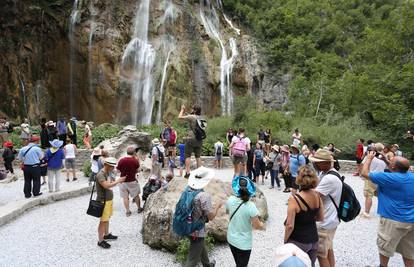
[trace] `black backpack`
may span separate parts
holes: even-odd
[[[197,118],[197,121],[195,129],[193,129],[193,133],[194,133],[196,139],[200,141],[206,138],[206,134],[205,130],[207,126],[207,122],[205,119]]]
[[[349,185],[344,182],[345,177],[334,171],[330,171],[326,174],[330,174],[334,175],[340,179],[342,183],[342,190],[339,207],[335,202],[331,195],[329,195],[330,199],[334,204],[337,210],[339,220],[341,221],[348,222],[354,219],[359,215],[361,208],[360,204],[353,190]]]
[[[222,146],[218,146],[216,154],[218,155],[222,155]]]
[[[165,158],[164,153],[162,153],[158,147],[156,147],[158,155],[158,162],[162,164],[162,167],[164,167],[164,162]]]

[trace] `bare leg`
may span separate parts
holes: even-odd
[[[328,249],[328,258],[330,265],[330,267],[335,267],[335,259],[334,252],[331,248],[329,251]]]
[[[372,204],[372,198],[370,197],[366,197],[365,200],[365,211],[368,215],[370,212],[370,211]]]
[[[185,167],[186,173],[190,173],[190,167],[191,161],[191,157],[187,158],[185,160]]]
[[[109,233],[109,222],[110,221],[106,222],[105,233],[105,235],[108,235]]]
[[[196,158],[197,168],[201,167],[202,165],[201,158]]]
[[[138,194],[135,198],[135,202],[139,210],[140,208],[141,210],[141,205],[140,202],[141,204],[140,197]]]
[[[129,197],[124,197],[123,200],[124,205],[126,212],[130,212],[129,203]]]
[[[234,173],[233,178],[234,178],[238,175],[239,175],[240,164],[235,164],[234,167]]]
[[[380,255],[380,263],[381,267],[386,267],[388,266],[389,258],[389,257],[384,256],[380,254],[379,257]]]
[[[103,240],[107,227],[107,223],[109,222],[102,222],[102,220],[99,224],[98,229],[98,239],[100,242],[104,240],[104,238]]]
[[[414,267],[414,260],[411,260],[403,257],[403,259],[405,267]]]
[[[73,178],[76,178],[76,170],[74,167],[72,170]]]
[[[330,267],[330,264],[328,258],[324,258],[318,257],[318,259],[320,267]]]

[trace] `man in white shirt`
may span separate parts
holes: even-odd
[[[325,216],[323,221],[317,224],[319,239],[318,260],[321,267],[335,267],[335,260],[333,248],[333,241],[336,229],[340,222],[335,205],[339,206],[342,190],[342,181],[334,174],[331,172],[337,172],[333,167],[334,160],[330,152],[320,148],[314,155],[309,157],[309,159],[320,173],[320,182],[316,189],[316,190],[320,195],[323,202]],[[332,202],[332,198],[335,201],[335,204]]]
[[[217,142],[214,144],[215,158],[215,167],[218,169],[223,168],[223,160],[222,162],[224,146],[220,138],[219,138]]]
[[[370,211],[372,204],[372,200],[373,196],[377,195],[377,185],[376,185],[368,179],[365,179],[364,189],[365,205],[365,210],[361,215],[366,218],[370,218]],[[372,160],[370,167],[370,172],[384,172],[385,168],[386,168],[386,163],[381,159],[379,158],[383,156],[381,154],[384,148],[384,145],[380,143],[376,143],[373,145],[373,149],[376,153],[376,157]],[[362,163],[362,165],[364,165],[367,159],[367,157],[365,157]]]
[[[160,180],[161,178],[161,169],[163,168],[165,155],[165,149],[159,139],[156,138],[152,140],[153,147],[151,152],[152,158],[152,169],[151,174],[152,174],[156,175]]]

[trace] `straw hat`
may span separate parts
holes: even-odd
[[[117,159],[113,157],[107,157],[109,158],[105,158],[105,164],[110,166],[115,167],[117,163]]]
[[[157,138],[156,138],[152,140],[152,144],[155,146],[159,145],[160,143],[159,139]]]
[[[273,144],[272,149],[279,152],[280,151],[280,147],[278,145],[274,145]]]
[[[382,152],[384,148],[384,145],[381,143],[375,143],[374,148],[376,152]]]
[[[399,145],[397,144],[393,144],[393,146],[397,148],[398,149],[399,149]]]
[[[294,148],[296,148],[300,153],[301,149],[300,146],[297,144],[293,144],[289,147]]]
[[[323,149],[318,149],[314,155],[313,156],[311,155],[309,156],[309,160],[312,162],[333,162],[335,161],[332,156],[332,154],[330,151]]]
[[[308,254],[303,251],[298,247],[295,245],[291,243],[287,243],[276,248],[276,253],[272,266],[277,267],[310,267],[311,265],[311,261],[308,255]]]
[[[215,176],[215,174],[213,170],[202,166],[197,169],[191,172],[188,181],[188,186],[196,190],[204,188]]]
[[[281,148],[281,152],[287,152],[285,153],[289,152],[289,146],[287,145],[283,145]]]

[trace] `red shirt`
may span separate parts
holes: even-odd
[[[362,158],[364,153],[364,149],[363,144],[357,144],[357,149],[356,154],[357,158],[361,158],[360,159]]]
[[[139,162],[135,157],[127,156],[118,161],[117,168],[121,173],[121,177],[126,176],[126,178],[125,182],[131,182],[136,181],[135,177],[137,173],[140,166]]]

